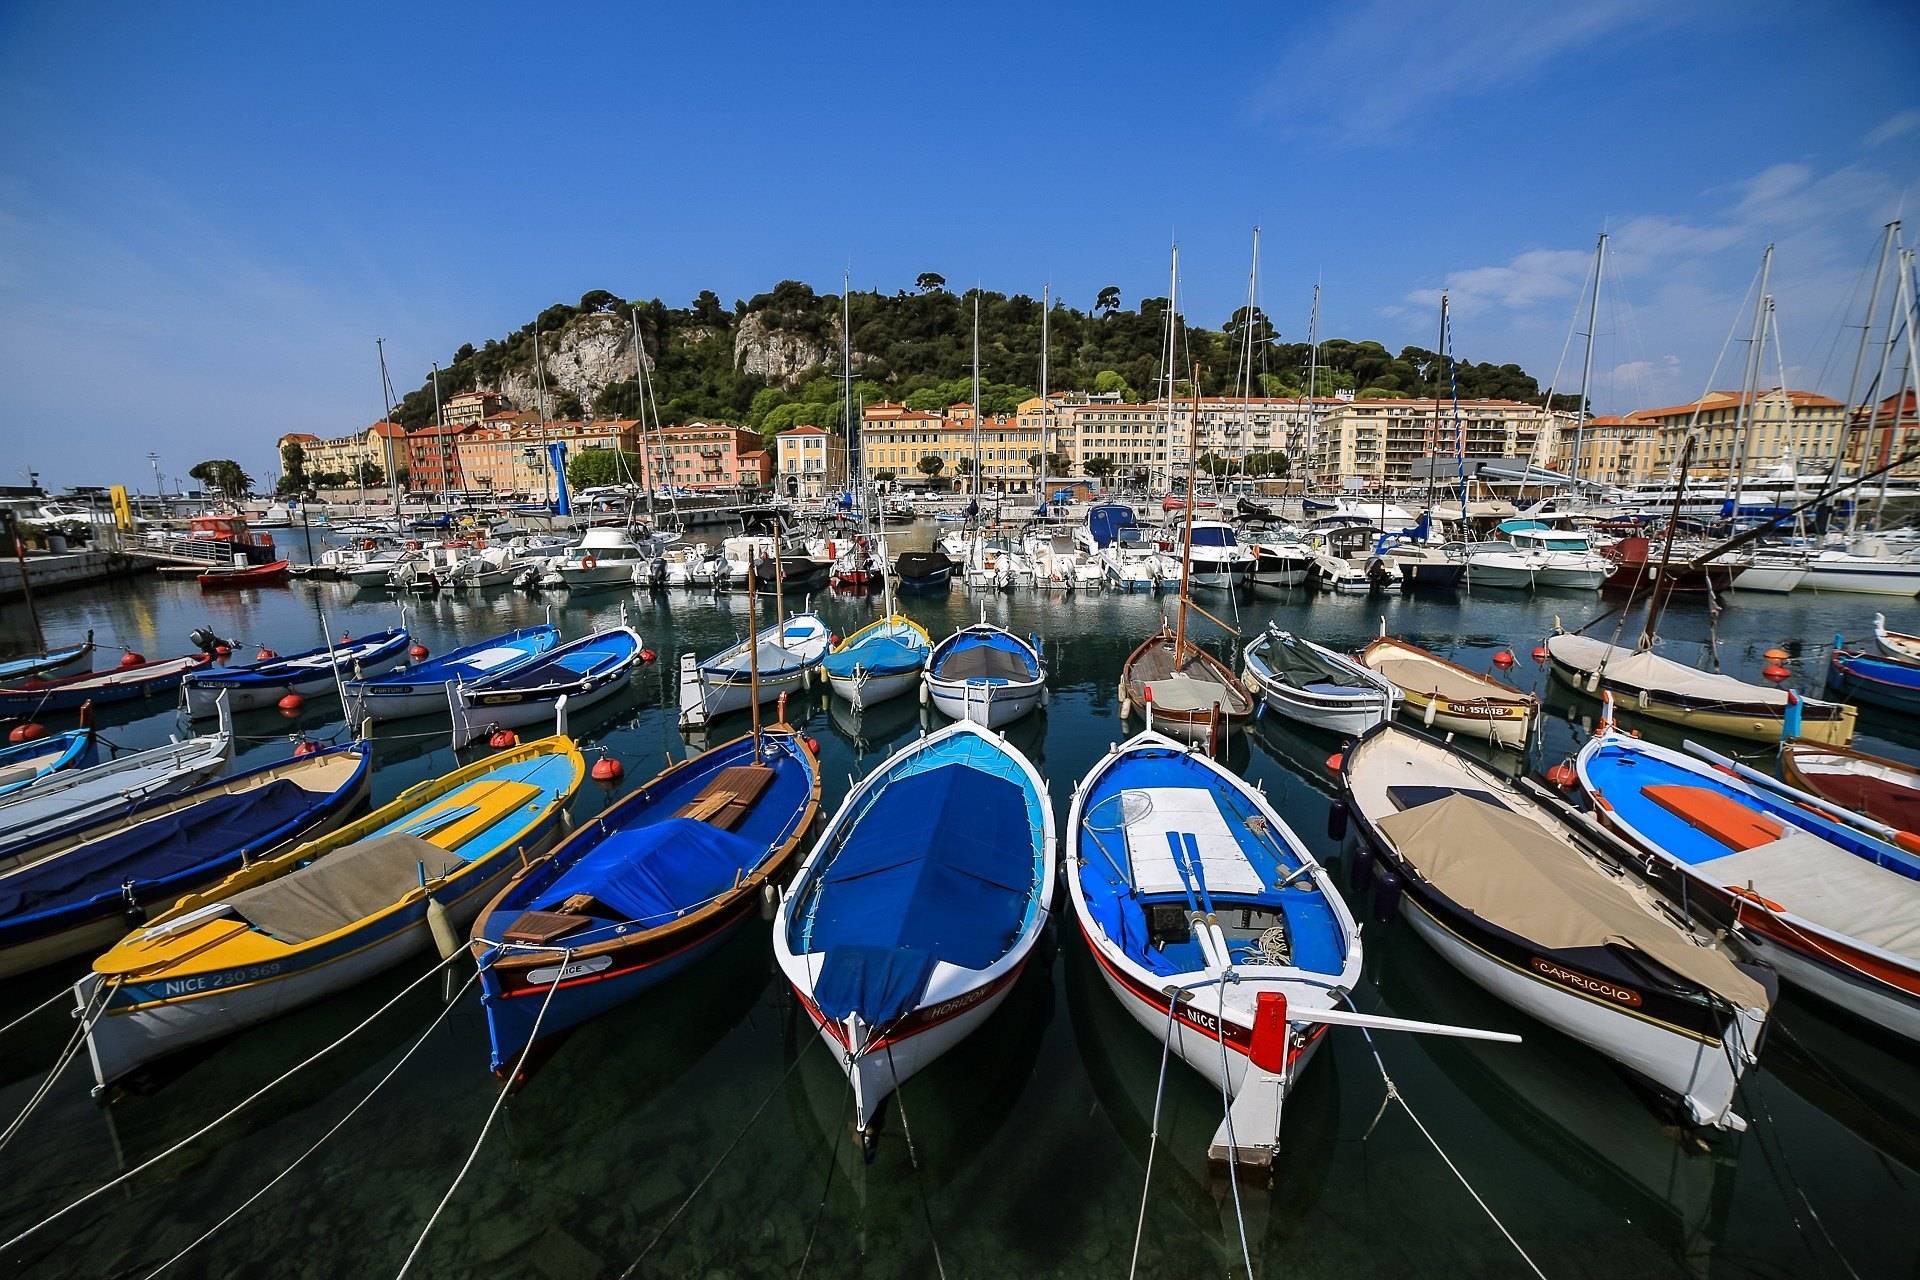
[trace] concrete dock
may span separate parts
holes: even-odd
[[[120,552],[85,550],[53,554],[31,553],[25,559],[26,581],[36,595],[91,585],[148,571],[154,566],[152,560]],[[0,561],[0,600],[18,600],[23,594],[21,561],[10,557]]]

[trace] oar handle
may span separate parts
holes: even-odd
[[[1334,1009],[1313,1009],[1290,1005],[1287,1012],[1288,1021],[1324,1023],[1507,1043],[1522,1043],[1522,1037],[1516,1034]]]

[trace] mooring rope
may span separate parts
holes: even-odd
[[[1151,1178],[1156,1151],[1163,1096],[1174,1031],[1177,1003],[1187,988],[1178,988],[1169,994],[1167,1030],[1163,1039],[1163,1051],[1157,1080],[1154,1107],[1150,1124],[1150,1138],[1140,1206],[1138,1213],[1129,1269],[1129,1280],[1136,1276],[1149,1196]]]
[[[527,1038],[513,1069],[498,1091],[495,1101],[469,1154],[428,1220],[396,1275],[396,1280],[402,1280],[415,1262],[432,1230],[474,1163],[519,1073],[523,1068],[537,1041],[540,1027],[570,963],[573,950],[567,947],[563,952],[558,968],[537,1013]]]
[[[1219,996],[1216,1015],[1216,1025],[1221,1053],[1221,1091],[1228,1144],[1228,1178],[1241,1250],[1248,1280],[1254,1277],[1241,1202],[1238,1190],[1237,1143],[1232,1117],[1232,1099],[1228,1085],[1228,1058],[1224,1035],[1225,1014],[1224,985],[1217,988]],[[1249,1060],[1249,1071],[1254,1068]]]
[[[348,1123],[399,1071],[458,1005],[468,988],[479,980],[478,968],[460,988],[426,1029],[377,1082],[323,1134],[290,1164],[203,1233],[147,1274],[146,1280],[151,1280],[183,1258],[243,1213],[289,1175]]]
[[[69,997],[72,992],[71,986],[64,986],[43,1002],[15,1018],[0,1029],[0,1035],[3,1035],[35,1015]]]
[[[946,1280],[944,1265],[932,1219],[930,1206],[912,1138],[900,1082],[889,1041],[886,1046],[889,1069],[894,1084],[893,1095],[900,1111],[903,1132],[923,1212],[924,1219],[938,1274],[942,1280]]]
[[[50,1093],[55,1083],[77,1056],[94,1024],[104,1014],[106,1006],[119,982],[117,977],[99,985],[76,1016],[76,1027],[46,1076],[22,1109],[0,1134],[0,1150],[4,1149],[21,1130],[29,1118]],[[102,997],[97,1009],[94,1003],[96,996]]]
[[[803,1280],[817,1234],[829,1198],[834,1173],[837,1166],[838,1150],[845,1131],[845,1125],[836,1130],[835,1142],[829,1156],[827,1171],[820,1200],[816,1210],[802,1258],[796,1272],[796,1280]],[[850,1057],[847,1066],[847,1097],[851,1097],[853,1090],[853,1066]]]
[[[122,1173],[0,1244],[0,1253],[9,1250],[71,1212],[178,1152],[223,1123],[309,1065],[330,1053],[369,1025],[381,1015],[465,953],[464,949],[456,951],[425,972],[340,1037],[256,1090],[238,1103],[171,1146]]]

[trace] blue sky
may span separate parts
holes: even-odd
[[[859,287],[908,288],[917,272],[1037,295],[1044,282],[1082,308],[1109,282],[1132,300],[1164,291],[1167,242],[1180,239],[1188,314],[1217,325],[1245,290],[1249,229],[1264,226],[1262,303],[1287,337],[1304,336],[1310,287],[1323,282],[1323,334],[1432,345],[1436,291],[1453,290],[1459,355],[1520,362],[1546,382],[1560,356],[1597,230],[1613,231],[1616,271],[1603,299],[1595,393],[1603,409],[1685,400],[1701,390],[1768,239],[1780,244],[1773,282],[1789,382],[1843,390],[1848,310],[1882,223],[1920,195],[1920,13],[1909,3],[1585,3],[1295,4],[1183,10],[1125,2],[1078,6],[354,6],[101,6],[0,4],[0,353],[5,479],[150,483],[149,448],[171,475],[208,456],[235,456],[261,476],[280,432],[357,430],[381,409],[372,338],[382,336],[403,390],[462,342],[499,334],[594,286],[682,303],[709,287],[730,302],[791,275],[832,290],[846,266]]]

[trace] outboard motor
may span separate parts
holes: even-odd
[[[231,650],[238,647],[237,642],[220,638],[207,627],[203,625],[190,633],[189,640],[193,645],[204,653],[212,655],[221,647]]]

